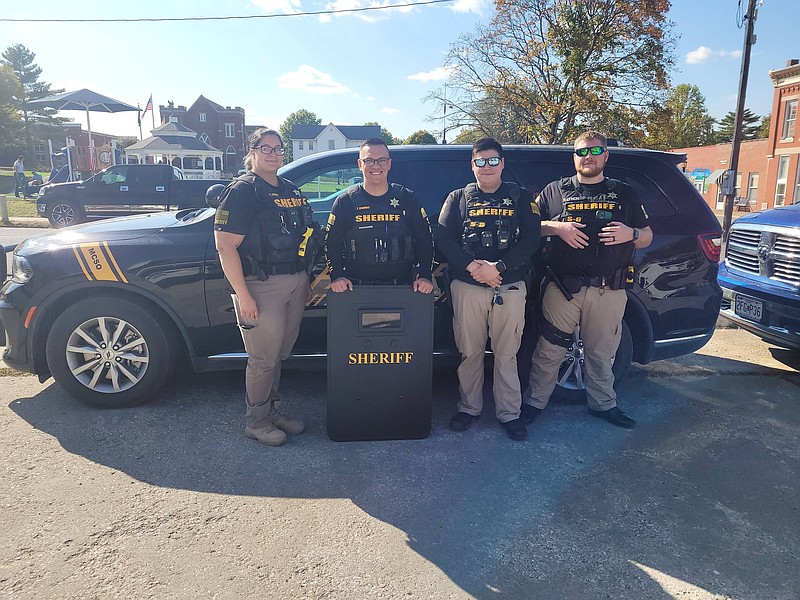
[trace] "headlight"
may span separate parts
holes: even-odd
[[[31,279],[33,272],[28,260],[24,257],[14,254],[12,258],[12,275],[11,279],[15,282],[21,284],[25,284]]]

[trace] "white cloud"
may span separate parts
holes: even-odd
[[[445,80],[450,76],[454,69],[452,66],[445,66],[443,67],[439,67],[431,71],[418,73],[408,76],[408,79],[413,80],[426,82],[429,81],[438,81]]]
[[[372,96],[368,96],[364,99],[370,102],[372,102],[376,99]]]
[[[342,11],[364,8],[379,8],[388,7],[382,10],[374,10],[359,12],[349,12],[333,15],[338,17],[345,16],[354,16],[366,22],[373,23],[389,19],[392,12],[401,12],[405,13],[414,10],[414,6],[405,6],[394,8],[387,8],[397,4],[408,4],[408,0],[333,0],[326,5],[325,10]],[[319,20],[322,22],[330,22],[332,15],[320,15]]]
[[[456,0],[454,4],[450,7],[454,12],[463,13],[474,13],[483,16],[488,12],[489,4],[489,0]]]
[[[254,5],[264,10],[265,13],[272,14],[280,13],[285,14],[294,14],[300,12],[301,4],[300,0],[250,0]]]
[[[342,95],[350,93],[347,87],[335,81],[331,75],[324,73],[313,67],[308,65],[302,65],[295,71],[286,73],[277,77],[277,82],[279,87],[283,89],[289,89],[298,90],[309,93],[323,95]]]
[[[741,57],[741,50],[731,50],[733,51],[721,50],[715,51],[710,48],[703,46],[701,46],[696,49],[687,53],[686,56],[686,64],[701,64],[713,58],[727,58],[725,57],[737,58]]]
[[[385,107],[380,110],[380,112],[388,114],[395,114],[400,112],[400,110],[396,108],[389,107]]]

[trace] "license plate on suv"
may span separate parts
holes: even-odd
[[[737,294],[735,298],[735,314],[742,317],[758,321],[761,320],[763,312],[763,304],[761,301],[745,296]]]

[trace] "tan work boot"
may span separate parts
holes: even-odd
[[[296,419],[291,419],[282,412],[280,407],[280,403],[276,401],[273,405],[271,413],[271,418],[274,425],[285,432],[295,435],[303,433],[305,428],[303,421]]]
[[[268,425],[264,427],[253,429],[245,426],[245,435],[249,438],[254,439],[265,445],[272,446],[279,446],[285,443],[288,439],[286,433],[273,425]]]

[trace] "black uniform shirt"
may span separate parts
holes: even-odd
[[[531,263],[532,256],[538,248],[541,231],[541,218],[529,192],[525,188],[520,188],[520,196],[516,203],[516,214],[519,230],[518,240],[507,249],[487,248],[477,248],[472,255],[464,249],[463,237],[465,216],[462,212],[462,206],[466,206],[465,187],[451,192],[445,202],[439,217],[439,227],[437,233],[437,245],[447,261],[450,272],[455,279],[480,286],[465,269],[475,258],[495,262],[502,259],[508,270],[501,275],[503,282],[510,283],[522,280]],[[507,184],[503,183],[494,193],[487,194],[480,190],[481,195],[494,206],[502,206],[509,196]]]
[[[631,186],[621,181],[617,181],[616,185],[612,191],[618,195],[618,201],[625,206],[630,216],[630,223],[624,223],[631,227],[639,229],[649,227],[649,219],[645,210],[638,200],[635,192]],[[536,200],[543,220],[548,221],[557,220],[557,218],[564,210],[563,194],[559,180],[555,180],[546,186]],[[578,190],[582,196],[593,197],[608,193],[608,188],[604,181],[596,184],[580,184]]]
[[[373,209],[384,210],[388,213],[397,211],[395,201],[399,199],[402,212],[401,218],[411,232],[414,251],[414,261],[420,278],[432,279],[433,245],[432,236],[427,216],[411,190],[405,189],[403,194],[397,194],[397,187],[390,186],[389,191],[381,196],[372,196],[364,190],[363,185],[359,185],[354,194],[355,204],[349,192],[343,193],[336,198],[332,207],[325,237],[325,248],[329,267],[331,281],[341,277],[366,281],[389,280],[408,281],[411,275],[408,268],[401,264],[378,264],[372,265],[348,264],[344,251],[348,232],[356,225],[356,207],[369,205]]]
[[[227,188],[223,194],[215,215],[214,230],[221,231],[242,235],[246,235],[262,210],[274,208],[276,219],[280,205],[276,200],[289,198],[294,196],[295,188],[286,184],[285,180],[279,179],[279,186],[273,186],[254,173],[249,172],[245,175],[255,175],[255,182],[251,186],[245,182]]]

